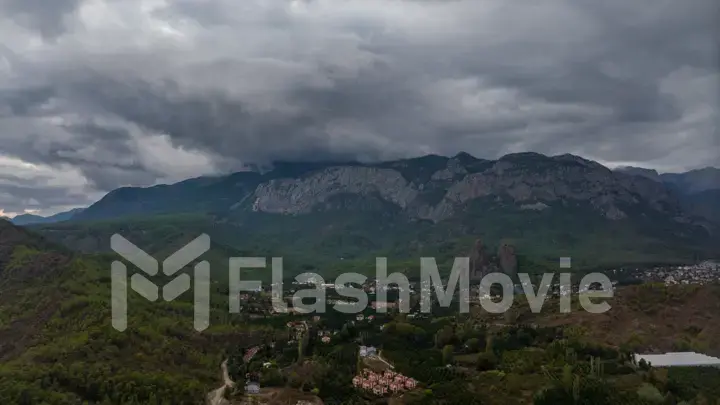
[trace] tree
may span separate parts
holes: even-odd
[[[496,369],[498,362],[497,358],[494,353],[491,352],[487,353],[483,353],[479,354],[477,361],[477,370],[482,372],[483,371],[488,371]]]
[[[488,353],[494,353],[493,335],[488,335],[486,338],[486,343],[485,352]]]
[[[471,338],[466,342],[465,346],[466,346],[468,351],[473,353],[478,351],[480,347],[479,339],[475,338]]]
[[[280,371],[276,368],[272,368],[262,372],[261,378],[260,382],[262,386],[275,387],[279,387],[284,385],[285,381]]]
[[[453,328],[448,324],[435,334],[435,343],[437,348],[441,348],[446,345],[451,343],[454,337],[454,333]]]
[[[347,323],[343,325],[339,334],[338,337],[340,340],[345,341],[351,338],[351,334],[349,330],[348,324]]]
[[[642,399],[647,401],[653,403],[663,404],[665,402],[665,398],[659,390],[654,386],[648,383],[643,383],[637,391],[638,396]]]
[[[566,364],[561,375],[557,376],[545,370],[546,375],[551,379],[552,385],[536,393],[533,404],[536,405],[613,405],[631,403],[636,404],[638,400],[636,395],[628,395],[620,393],[605,381],[600,378],[589,376],[584,377],[574,374],[573,366]],[[639,402],[644,404],[648,402]]]
[[[309,340],[309,333],[305,332],[301,337],[298,342],[298,363],[302,363],[302,361],[303,361]]]
[[[442,354],[443,364],[452,364],[454,347],[451,345],[445,345],[442,351]]]
[[[504,318],[506,323],[510,324],[514,324],[518,320],[519,316],[517,311],[513,308],[509,308],[504,314]]]

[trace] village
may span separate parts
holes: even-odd
[[[714,283],[720,281],[720,264],[713,262],[704,262],[699,264],[693,265],[654,268],[643,272],[642,277],[646,282],[662,282],[667,285],[682,284],[697,284],[702,285]]]
[[[712,261],[704,261],[699,263],[678,265],[659,265],[647,267],[622,268],[612,269],[605,273],[613,280],[614,284],[624,285],[646,283],[662,283],[666,285],[706,285],[720,282],[720,263]]]
[[[414,379],[392,371],[386,371],[382,374],[376,373],[365,368],[361,374],[353,378],[353,385],[358,388],[371,392],[378,396],[382,396],[389,393],[393,394],[416,388],[417,383]]]
[[[230,355],[228,369],[228,380],[243,381],[242,390],[233,382],[235,398],[258,396],[263,397],[277,389],[268,376],[279,372],[279,366],[283,363],[288,370],[299,368],[303,369],[316,361],[304,356],[309,352],[314,352],[316,356],[328,353],[326,349],[353,348],[352,358],[347,360],[349,364],[356,364],[355,373],[348,385],[360,395],[380,397],[399,395],[414,390],[419,386],[419,382],[415,379],[393,370],[394,366],[382,356],[377,347],[355,343],[381,334],[382,325],[371,326],[376,317],[359,315],[355,319],[334,327],[327,325],[324,318],[319,316],[293,321],[289,321],[285,324],[287,335],[276,342],[275,338],[270,342],[242,349],[235,355]],[[294,353],[295,360],[289,362],[282,360],[284,353]],[[312,400],[299,400],[295,404],[313,404]],[[348,327],[354,331],[348,333]],[[302,385],[307,384],[304,379]]]

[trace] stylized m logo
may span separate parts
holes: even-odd
[[[210,267],[208,261],[202,261],[194,267],[194,326],[197,331],[205,330],[209,325],[209,303]],[[127,267],[122,261],[114,261],[111,266],[112,284],[112,324],[115,329],[123,332],[127,327]],[[210,249],[210,237],[206,234],[202,234],[164,260],[162,264],[162,271],[167,276],[173,275]],[[136,266],[149,276],[157,275],[159,268],[158,261],[119,234],[114,234],[111,238],[111,249]],[[160,288],[141,274],[134,274],[130,279],[130,287],[148,300],[155,301],[159,298]],[[165,301],[172,301],[191,287],[191,277],[187,274],[181,274],[162,287],[162,296]]]

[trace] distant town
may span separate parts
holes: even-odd
[[[619,269],[613,270],[608,273],[611,279],[620,280],[636,279],[640,282],[647,283],[663,283],[667,285],[686,284],[697,284],[702,285],[720,282],[720,263],[712,261],[705,261],[697,264],[670,266],[658,266],[650,268]]]
[[[687,284],[705,285],[720,282],[720,262],[706,261],[701,263],[689,265],[663,266],[644,268],[622,268],[612,269],[604,272],[615,286],[619,286],[646,283],[662,283],[666,285]],[[393,312],[399,309],[402,299],[403,288],[393,285],[383,286],[373,279],[369,279],[361,286],[355,286],[369,295],[368,308],[374,312],[381,309]],[[301,312],[293,307],[293,295],[299,290],[316,288],[324,290],[326,304],[332,307],[336,305],[353,305],[354,301],[342,294],[343,287],[337,289],[333,283],[313,284],[316,282],[311,279],[308,283],[286,282],[283,286],[283,300],[288,306],[287,310],[281,312]],[[273,296],[271,284],[255,292],[248,292],[240,294],[241,312],[252,318],[269,316],[277,312],[272,305]],[[416,317],[421,315],[419,310],[421,290],[432,288],[427,281],[423,283],[417,281],[409,283],[410,316]],[[470,304],[479,304],[482,299],[500,296],[499,290],[481,297],[478,285],[472,285],[468,291],[462,291]],[[584,292],[575,279],[570,291],[562,290],[556,278],[550,290],[554,297]],[[522,286],[516,285],[515,294],[523,294]],[[437,296],[432,294],[432,304],[437,303]],[[461,291],[455,290],[455,298],[459,299]],[[377,297],[383,295],[383,300]],[[365,319],[370,315],[364,314]]]

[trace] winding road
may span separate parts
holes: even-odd
[[[227,367],[227,360],[222,362],[221,367],[222,374],[223,386],[213,391],[208,394],[208,405],[230,405],[230,402],[224,398],[225,391],[234,387],[235,383],[230,379]]]

